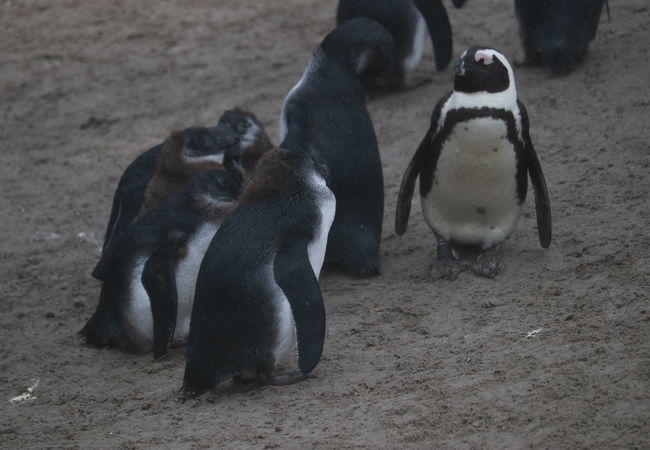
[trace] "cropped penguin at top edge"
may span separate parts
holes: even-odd
[[[595,38],[603,8],[606,3],[609,16],[609,6],[606,0],[515,0],[514,5],[525,56],[524,64],[531,66],[545,66],[554,72],[561,74],[567,73],[579,63],[585,59],[590,42]]]
[[[189,181],[193,176],[214,168],[221,168],[225,151],[241,151],[245,145],[258,145],[262,148],[271,146],[269,139],[256,118],[252,113],[237,108],[224,112],[217,126],[212,128],[192,127],[172,134],[162,143],[141,154],[130,164],[122,175],[115,192],[110,216],[104,240],[101,257],[91,275],[101,281],[106,275],[106,261],[114,243],[118,242],[129,226],[137,217],[177,191]],[[238,116],[242,122],[250,123],[248,127],[239,124],[240,129],[228,125],[235,122]]]
[[[394,40],[396,48],[396,57],[382,72],[376,81],[377,87],[398,88],[404,88],[427,80],[409,80],[411,74],[421,59],[424,46],[428,31],[433,47],[436,69],[441,70],[447,67],[452,57],[452,28],[445,7],[442,0],[340,0],[337,9],[337,24],[341,24],[347,20],[360,17],[365,17],[376,21],[388,31]],[[456,0],[453,5],[460,7],[465,2]]]
[[[291,146],[298,144],[299,150],[308,150],[318,162],[324,164],[330,172],[328,185],[337,198],[336,216],[332,225],[327,246],[327,262],[338,264],[346,273],[358,276],[369,276],[379,271],[379,245],[381,234],[384,204],[382,168],[375,131],[365,101],[367,90],[395,51],[392,39],[382,26],[369,19],[361,18],[347,21],[328,34],[312,56],[302,77],[285,98],[280,119],[280,146],[294,150]]]
[[[226,152],[223,162],[226,170],[214,169],[195,176],[179,191],[138,217],[119,241],[114,243],[106,260],[106,277],[103,283],[97,309],[80,333],[85,342],[96,347],[117,346],[130,351],[143,352],[152,350],[156,360],[167,355],[169,344],[183,344],[188,334],[197,273],[204,254],[212,238],[222,222],[236,206],[243,179],[251,175],[256,161],[263,155],[262,151],[248,147],[243,150],[242,158],[247,157],[249,170],[242,172],[238,149]]]
[[[325,310],[318,280],[324,258],[328,233],[334,217],[336,200],[322,176],[326,169],[317,164],[307,151],[292,151],[280,148],[269,152],[261,159],[254,175],[246,184],[237,208],[222,225],[209,246],[199,272],[186,356],[186,364],[182,390],[190,395],[197,395],[231,380],[236,382],[257,381],[263,384],[289,384],[305,378],[319,362],[323,349],[325,334]]]
[[[412,158],[403,177],[397,203],[395,225],[398,236],[406,231],[416,177],[420,176],[420,191],[423,216],[438,240],[437,257],[432,272],[432,278],[455,278],[465,267],[452,247],[475,246],[483,250],[473,267],[476,274],[493,278],[498,271],[500,263],[496,247],[510,235],[521,216],[527,192],[528,175],[534,188],[539,239],[542,247],[547,248],[551,241],[551,211],[545,179],[530,137],[527,111],[518,98],[512,68],[504,56],[496,50],[486,47],[474,46],[465,51],[457,63],[453,91],[438,102],[434,109],[428,131]]]

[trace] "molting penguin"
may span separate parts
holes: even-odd
[[[514,0],[515,12],[519,22],[521,39],[525,54],[524,65],[537,66],[543,65],[558,73],[564,73],[568,72],[585,58],[590,41],[595,38],[603,7],[607,0],[547,0],[543,1],[535,0]]]
[[[352,18],[365,17],[375,20],[389,32],[394,40],[396,48],[396,56],[384,70],[377,80],[377,85],[392,88],[407,87],[407,78],[419,63],[427,35],[427,29],[432,42],[437,70],[442,70],[449,64],[452,54],[452,35],[450,22],[445,8],[441,0],[339,0],[337,12],[337,25]]]
[[[92,273],[93,277],[102,280],[106,275],[106,259],[114,242],[118,242],[128,227],[137,217],[180,189],[194,175],[216,168],[222,168],[223,154],[229,150],[242,149],[249,145],[258,145],[263,150],[271,147],[268,137],[253,114],[239,109],[225,112],[216,127],[210,128],[196,127],[173,133],[162,143],[139,155],[127,168],[121,177],[114,195],[110,217],[105,235],[101,258]],[[239,118],[241,132],[232,127],[229,123]],[[241,137],[248,141],[240,143]],[[258,139],[249,141],[254,135]],[[248,127],[244,127],[243,123],[249,123]]]
[[[323,177],[323,170],[306,151],[293,152],[276,148],[261,159],[254,175],[244,188],[239,205],[217,232],[207,251],[199,272],[188,342],[183,388],[186,393],[196,395],[227,381],[258,381],[262,383],[289,384],[302,379],[311,372],[320,360],[325,336],[325,311],[318,280],[325,253],[328,232],[334,216],[335,200]]]
[[[183,344],[188,334],[197,273],[204,254],[212,238],[222,222],[235,207],[241,187],[242,175],[236,161],[239,157],[238,151],[228,151],[223,159],[227,170],[215,169],[195,176],[178,192],[140,216],[128,229],[122,238],[113,245],[106,261],[106,274],[96,311],[80,333],[87,343],[96,347],[117,346],[130,351],[140,352],[153,350],[154,357],[158,359],[166,356],[170,343]]]
[[[381,235],[384,202],[382,169],[375,132],[365,102],[366,90],[389,59],[393,49],[392,38],[380,25],[369,19],[362,18],[347,21],[328,34],[309,62],[302,78],[291,90],[284,101],[280,123],[280,142],[287,141],[280,146],[293,150],[294,142],[299,142],[300,149],[308,149],[318,162],[324,164],[330,171],[329,186],[337,198],[337,209],[327,245],[327,260],[338,264],[348,273],[359,276],[368,276],[379,270],[379,243]]]
[[[480,256],[473,270],[481,276],[494,277],[498,270],[499,262],[495,247],[504,241],[514,229],[521,215],[527,191],[527,179],[529,174],[535,193],[538,230],[541,247],[549,247],[551,240],[551,214],[547,188],[542,170],[529,135],[529,124],[526,109],[518,99],[513,72],[506,58],[493,48],[471,47],[463,53],[457,64],[453,91],[438,102],[433,111],[430,127],[410,162],[402,180],[397,204],[396,231],[399,236],[406,230],[415,181],[419,174],[423,215],[438,239],[437,261],[431,274],[435,278],[455,278],[463,267],[451,245],[478,246],[487,252]]]

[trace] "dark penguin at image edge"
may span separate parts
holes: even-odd
[[[164,142],[139,155],[127,168],[121,176],[113,198],[112,206],[102,248],[102,255],[91,275],[100,280],[104,279],[106,272],[106,262],[112,246],[117,243],[136,218],[182,188],[194,175],[216,168],[223,168],[223,158],[226,151],[238,148],[239,136],[231,127],[221,124],[214,127],[192,127],[172,133]]]
[[[320,167],[306,151],[293,152],[277,148],[264,156],[241,196],[239,206],[223,224],[209,246],[199,272],[187,350],[185,372],[182,390],[192,397],[231,381],[238,382],[256,381],[262,384],[289,384],[305,378],[319,362],[325,340],[325,310],[318,282],[318,278],[324,258],[328,232],[334,216],[335,198],[327,186]]]
[[[155,359],[164,358],[170,345],[184,344],[188,334],[197,274],[204,254],[212,238],[222,222],[235,209],[243,180],[253,173],[255,164],[264,153],[263,147],[248,144],[245,138],[242,143],[247,144],[242,152],[237,148],[227,151],[223,159],[225,170],[215,169],[196,175],[179,191],[138,217],[112,249],[106,261],[106,272],[97,309],[80,333],[86,344],[97,347],[118,347],[135,352],[153,351]],[[236,110],[234,122],[249,121],[248,129],[259,128],[258,133],[264,133],[252,114]],[[271,148],[270,141],[266,151]]]
[[[395,228],[398,235],[402,235],[407,227],[415,181],[419,175],[422,211],[426,221],[438,239],[437,257],[432,270],[433,278],[455,278],[465,267],[456,254],[454,246],[475,246],[483,251],[473,268],[476,274],[493,278],[498,271],[500,263],[496,247],[508,238],[520,218],[526,198],[528,175],[534,187],[539,239],[543,248],[549,247],[551,240],[551,211],[545,179],[530,137],[527,111],[518,98],[513,71],[505,57],[497,51],[488,47],[474,46],[465,51],[457,64],[453,91],[438,102],[434,109],[428,131],[412,158],[402,179],[396,209]]]
[[[530,66],[545,66],[555,73],[562,74],[567,73],[586,58],[590,42],[595,39],[604,4],[609,16],[609,6],[607,0],[548,0],[544,1],[534,0],[514,0],[516,17],[519,23],[520,34],[525,56],[524,64]]]
[[[391,57],[394,47],[390,36],[377,22],[362,18],[347,21],[328,34],[310,60],[302,77],[285,98],[280,121],[280,137],[281,147],[299,151],[308,150],[318,162],[324,164],[329,171],[328,185],[337,198],[337,209],[327,245],[327,262],[337,265],[350,275],[369,276],[379,271],[379,245],[382,226],[384,202],[382,169],[376,136],[365,102],[367,90]]]
[[[402,88],[419,84],[417,80],[408,80],[421,59],[426,38],[428,33],[432,43],[436,68],[441,71],[448,66],[452,56],[452,28],[445,7],[442,0],[340,0],[337,9],[337,24],[341,24],[350,19],[364,17],[374,20],[384,27],[390,34],[395,42],[396,52],[395,57],[382,71],[376,82],[377,87]],[[455,7],[461,7],[463,2],[455,1]]]

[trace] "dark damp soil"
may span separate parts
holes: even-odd
[[[648,299],[650,260],[649,47],[650,11],[644,0],[611,1],[612,21],[604,18],[585,64],[567,76],[557,77],[538,69],[518,68],[516,74],[520,96],[531,116],[531,133],[546,174],[553,208],[554,240],[548,251],[538,246],[532,197],[516,232],[502,248],[503,272],[493,281],[464,273],[455,281],[433,282],[428,276],[436,245],[416,205],[407,234],[398,238],[392,230],[398,183],[410,157],[425,132],[433,104],[451,88],[452,69],[434,73],[429,49],[419,70],[434,81],[415,90],[371,100],[369,107],[377,130],[384,165],[386,205],[380,277],[356,280],[325,272],[321,281],[328,314],[328,332],[323,359],[309,380],[290,386],[231,391],[181,403],[178,394],[184,365],[183,348],[175,349],[167,360],[84,347],[75,336],[96,305],[100,285],[91,278],[116,181],[134,156],[163,139],[169,131],[195,124],[213,124],[223,110],[238,105],[255,111],[275,137],[283,97],[300,77],[310,53],[333,25],[336,1],[290,0],[279,2],[242,1],[9,1],[0,4],[1,179],[0,316],[0,446],[7,448],[75,447],[79,448],[194,447],[313,448],[433,448],[447,447],[650,448],[650,305]],[[474,42],[495,46],[513,60],[522,58],[511,2],[486,0],[469,2],[463,10],[449,10],[455,33],[455,55]],[[33,400],[11,403],[10,399],[26,390],[37,379]]]

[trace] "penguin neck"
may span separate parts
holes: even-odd
[[[513,83],[504,91],[495,93],[483,92],[485,91],[469,93],[458,91],[454,91],[449,100],[450,109],[475,108],[482,108],[484,107],[498,109],[512,110],[517,108],[517,93]]]
[[[360,96],[365,98],[365,89],[358,75],[352,66],[348,63],[339,61],[339,59],[329,56],[326,52],[319,48],[315,53],[307,68],[303,77],[306,79],[313,76],[327,81],[328,88],[335,92],[346,96],[350,96],[350,89]]]

